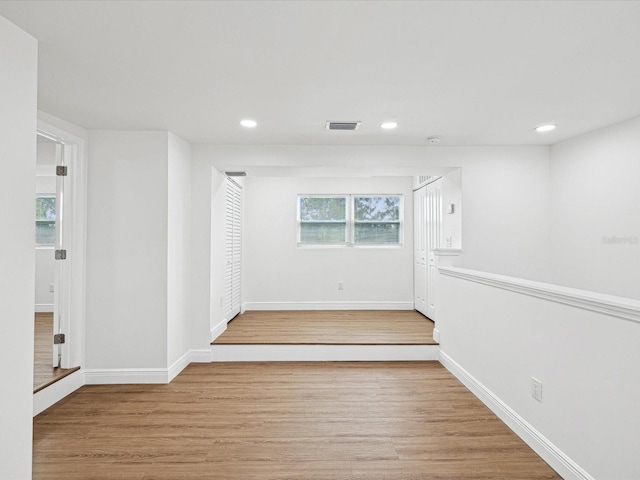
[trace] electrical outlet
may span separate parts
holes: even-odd
[[[452,237],[448,236],[450,237],[446,237],[446,247],[450,248],[451,246],[452,248]]]
[[[223,307],[224,305],[224,296],[221,296],[219,301],[220,307]]]
[[[339,281],[338,284],[338,290],[344,290],[344,285],[343,281]]]
[[[54,284],[50,284],[49,287],[49,291],[50,293],[54,293]]]
[[[541,403],[542,403],[542,382],[539,380],[533,377],[531,377],[531,393],[532,397]]]

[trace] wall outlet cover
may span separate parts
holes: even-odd
[[[531,393],[532,397],[541,403],[542,403],[542,382],[534,377],[531,377]]]

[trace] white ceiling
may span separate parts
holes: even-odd
[[[39,109],[88,128],[169,130],[193,143],[246,144],[301,144],[425,145],[428,135],[442,136],[442,145],[546,145],[640,114],[640,1],[602,1],[462,2],[347,1],[221,2],[157,2],[1,1],[0,14],[39,39]],[[323,128],[326,120],[361,120],[362,126],[357,132],[328,132]],[[557,122],[559,129],[544,135],[534,133],[534,126]],[[237,123],[248,116],[260,122],[255,130],[245,130]],[[400,124],[395,131],[382,131],[378,124],[391,118]]]

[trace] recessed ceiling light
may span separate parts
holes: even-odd
[[[248,128],[254,128],[257,126],[257,122],[254,120],[249,119],[245,119],[240,122],[240,123],[243,127]]]
[[[394,129],[399,125],[395,122],[391,121],[387,122],[385,122],[381,124],[381,128],[384,129],[391,130],[389,129]]]
[[[547,132],[554,130],[557,126],[558,125],[552,124],[547,124],[549,125],[544,125],[536,127],[535,130],[535,131],[540,133]]]
[[[432,145],[436,145],[440,143],[441,139],[440,137],[434,136],[430,136],[432,137],[428,137],[427,140],[428,144]]]

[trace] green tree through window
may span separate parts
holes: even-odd
[[[35,235],[36,245],[41,246],[48,246],[55,245],[56,202],[56,196],[38,196],[36,199],[36,224]]]
[[[400,209],[401,197],[397,196],[356,196],[354,199],[354,244],[400,244],[400,234],[401,221],[400,216]]]
[[[304,197],[299,197],[299,243],[304,244],[343,244],[347,241],[346,230],[347,223],[346,216],[347,199],[343,196],[337,197],[306,196]]]
[[[357,195],[343,195],[339,196],[321,195],[299,195],[298,200],[298,244],[328,245],[400,245],[402,241],[402,195],[379,195],[375,196]]]

